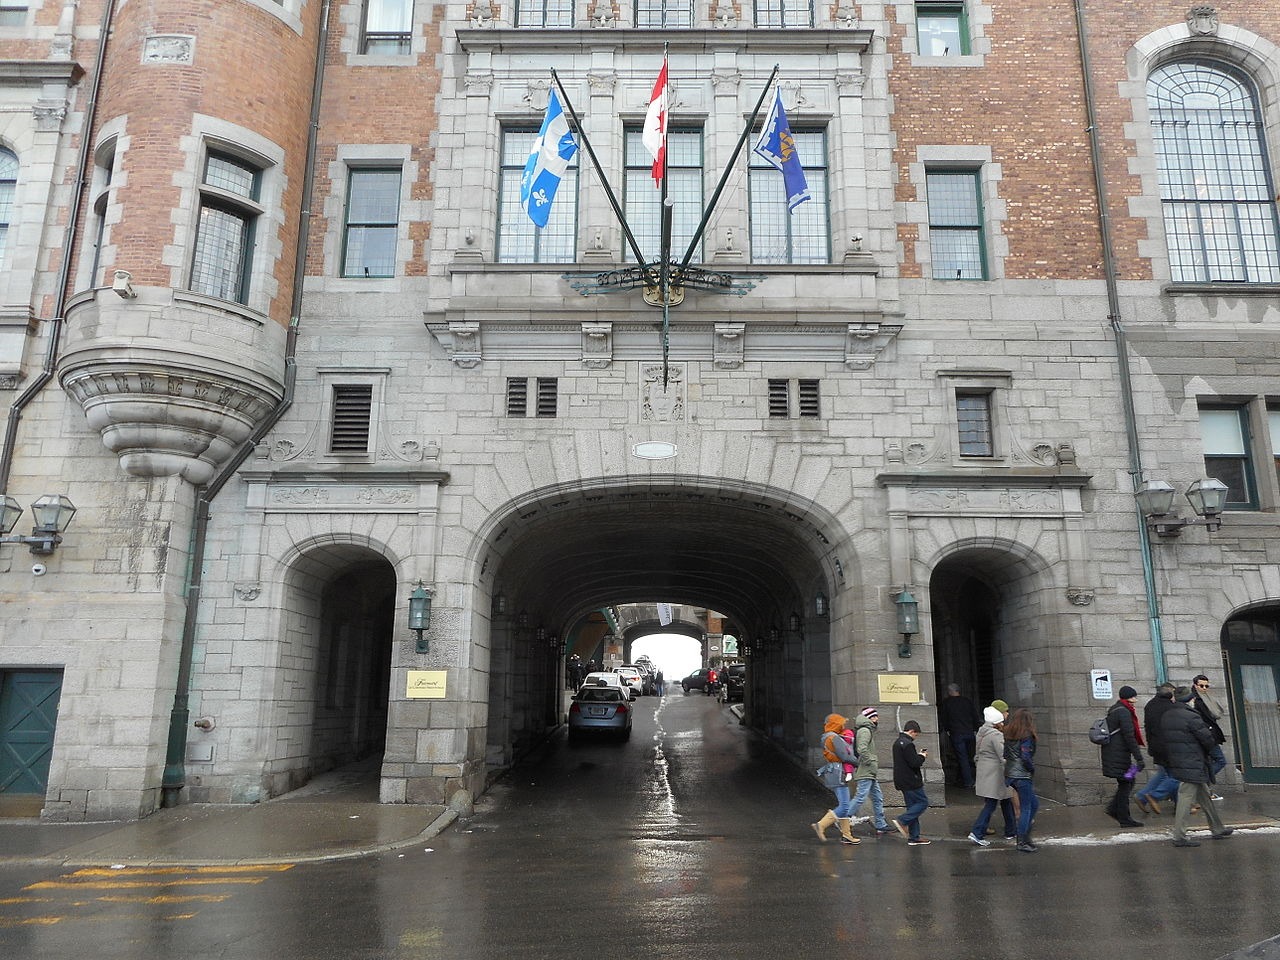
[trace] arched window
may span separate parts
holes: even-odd
[[[1147,96],[1155,146],[1172,279],[1176,282],[1280,282],[1276,214],[1259,110],[1249,82],[1224,66],[1198,61],[1169,63],[1154,71],[1147,82]]]
[[[0,148],[0,266],[4,263],[7,239],[13,211],[19,165],[17,156],[8,149]]]

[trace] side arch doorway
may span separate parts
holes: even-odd
[[[1263,783],[1280,783],[1280,603],[1237,614],[1224,625],[1222,633],[1222,645],[1232,711],[1232,731],[1237,759],[1246,782]]]

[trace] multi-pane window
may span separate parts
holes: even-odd
[[[257,204],[262,174],[254,165],[235,157],[210,151],[207,157],[200,195],[200,204],[190,286],[193,291],[241,303],[247,303],[249,269],[252,252],[254,226],[261,209]]]
[[[1199,408],[1199,416],[1206,474],[1228,485],[1226,508],[1245,509],[1257,507],[1257,502],[1249,440],[1247,408],[1243,406],[1208,406]]]
[[[3,0],[0,4],[0,26],[20,26],[25,24],[30,4],[24,3],[8,2],[8,0]]]
[[[635,26],[639,28],[687,28],[693,26],[693,0],[636,0],[635,9]]]
[[[925,2],[921,0],[916,5],[916,22],[918,50],[922,56],[959,56],[969,53],[964,3],[949,2]]]
[[[812,0],[755,0],[755,25],[759,27],[778,28],[807,28],[813,26],[814,20]]]
[[[1280,282],[1280,243],[1261,116],[1251,85],[1227,68],[1204,62],[1174,62],[1155,70],[1148,80],[1147,91],[1172,279],[1176,282]]]
[[[411,53],[413,0],[365,0],[365,12],[361,51],[366,54],[381,54],[402,55]]]
[[[672,237],[672,256],[681,259],[701,220],[703,211],[702,131],[686,129],[669,129],[667,144],[667,193],[673,204]],[[651,262],[659,260],[661,235],[661,194],[651,175],[653,160],[641,141],[641,128],[633,128],[626,131],[625,211],[627,220],[646,259]],[[700,247],[693,252],[695,260],[700,257]],[[630,259],[631,251],[627,247],[623,255]]]
[[[19,166],[18,158],[12,151],[0,147],[0,267],[4,262],[8,236],[12,220]]]
[[[102,249],[106,239],[106,217],[112,181],[115,155],[115,146],[113,142],[100,150],[95,162],[95,176],[96,192],[93,198],[93,239],[92,262],[89,281],[91,287],[105,282],[105,278],[100,277]]]
[[[800,159],[811,199],[789,211],[782,173],[752,152],[749,173],[749,197],[752,263],[828,263],[830,258],[827,191],[826,144],[824,131],[793,131],[796,154]]]
[[[981,196],[978,170],[928,170],[926,176],[927,198],[932,275],[934,279],[986,279]]]
[[[768,416],[774,419],[815,419],[820,417],[820,405],[819,380],[803,378],[794,381],[783,378],[770,378],[767,383],[768,395]],[[794,407],[792,401],[793,395],[795,399]]]
[[[329,448],[332,453],[368,453],[371,428],[373,389],[372,384],[333,384],[333,400]]]
[[[578,178],[577,152],[570,160],[550,209],[547,225],[541,228],[536,227],[521,202],[521,183],[526,163],[539,131],[535,129],[505,129],[503,133],[501,151],[499,218],[497,234],[497,258],[499,262],[573,262],[576,257],[576,237]]]
[[[956,392],[956,406],[959,452],[961,457],[994,457],[991,396],[988,392]]]
[[[352,168],[349,173],[344,231],[342,277],[391,277],[395,275],[401,174],[400,168]]]
[[[1267,414],[1275,470],[1278,482],[1280,482],[1280,407],[1268,407]]]
[[[553,377],[539,377],[532,380],[534,391],[533,415],[540,418],[553,418],[557,415],[558,393],[558,380]],[[529,393],[531,381],[527,378],[507,378],[506,412],[508,417],[526,417],[530,415]]]
[[[574,0],[517,0],[515,10],[515,26],[520,27],[572,27],[574,22]]]

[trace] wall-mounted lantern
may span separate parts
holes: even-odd
[[[1203,523],[1210,533],[1221,528],[1221,516],[1225,507],[1229,488],[1217,478],[1202,478],[1191,483],[1184,493],[1196,514],[1197,518],[1184,518],[1172,512],[1176,489],[1167,481],[1158,479],[1145,481],[1141,489],[1135,493],[1135,498],[1149,529],[1153,529],[1162,538],[1178,537],[1184,527]]]
[[[827,616],[828,610],[828,598],[820,589],[815,596],[814,601],[814,605],[815,615],[820,618]]]
[[[67,528],[76,511],[74,504],[64,495],[43,495],[32,503],[33,528],[31,536],[11,535],[23,511],[21,505],[12,497],[0,493],[0,543],[23,543],[28,545],[32,554],[42,556],[51,555],[62,541],[61,535]]]
[[[427,654],[429,641],[424,639],[423,634],[429,627],[430,621],[432,597],[431,592],[425,588],[423,582],[419,580],[416,587],[409,597],[408,606],[408,627],[417,633],[416,646],[416,653],[421,654]]]
[[[911,638],[919,632],[918,602],[905,586],[900,593],[894,597],[897,613],[898,632],[902,634],[904,639],[899,649],[899,657],[908,658],[912,657]]]

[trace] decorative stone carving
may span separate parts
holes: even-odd
[[[63,120],[66,114],[66,101],[42,100],[33,105],[32,113],[37,131],[42,132],[55,132],[60,129]]]
[[[715,323],[714,366],[720,369],[736,369],[742,365],[745,345],[745,323]]]
[[[582,327],[582,363],[589,369],[603,369],[609,367],[612,361],[612,322],[583,322]]]
[[[608,72],[594,72],[588,73],[586,78],[590,95],[611,95],[615,89],[618,78],[616,72],[610,71]]]
[[[1058,444],[1055,453],[1058,465],[1075,465],[1077,462],[1076,452],[1073,445],[1069,442],[1063,442]]]
[[[715,95],[736,95],[741,85],[743,77],[741,71],[729,69],[717,69],[713,71],[711,79]]]
[[[475,0],[471,9],[469,19],[472,26],[479,28],[492,26],[495,19],[495,12],[493,4],[488,0]]]
[[[845,29],[852,29],[857,27],[858,23],[857,11],[855,6],[845,0],[841,0],[837,7],[833,19],[837,27]]]
[[[470,70],[462,77],[465,96],[487,97],[490,95],[494,81],[494,75],[491,71]]]
[[[1006,514],[1015,513],[1059,513],[1062,509],[1062,499],[1059,491],[1047,489],[993,488],[921,488],[907,490],[907,502],[912,512],[975,513],[985,514],[990,513]]]
[[[16,390],[18,385],[19,379],[17,375],[0,375],[0,390],[9,391]]]
[[[536,112],[545,110],[548,101],[550,88],[550,80],[542,78],[530,78],[527,82],[527,88],[521,99],[532,111]]]
[[[151,35],[144,40],[142,55],[142,64],[191,64],[194,60],[194,51],[195,37],[190,35]]]
[[[649,364],[643,368],[642,397],[642,420],[652,422],[683,422],[685,418],[684,397],[685,393],[684,368],[682,364],[669,364],[667,382],[664,389],[663,378],[663,368],[661,364]]]
[[[1094,592],[1092,589],[1077,587],[1068,587],[1067,592],[1067,598],[1071,604],[1078,606],[1086,606],[1092,603],[1094,596]]]
[[[850,370],[868,370],[877,358],[902,329],[902,324],[889,324],[875,321],[848,324],[845,363]]]
[[[234,584],[233,588],[234,592],[238,599],[245,602],[251,602],[257,599],[261,593],[261,583],[250,581],[241,581]]]
[[[838,71],[835,76],[837,91],[839,96],[862,96],[866,80],[865,74],[860,71]]]
[[[473,321],[453,321],[446,324],[429,324],[430,331],[445,349],[450,360],[460,367],[467,369],[473,368],[481,362],[482,358],[480,336],[480,323]]]
[[[1212,5],[1199,5],[1191,8],[1187,17],[1187,25],[1192,34],[1198,36],[1217,36],[1219,29],[1219,16],[1217,10]]]

